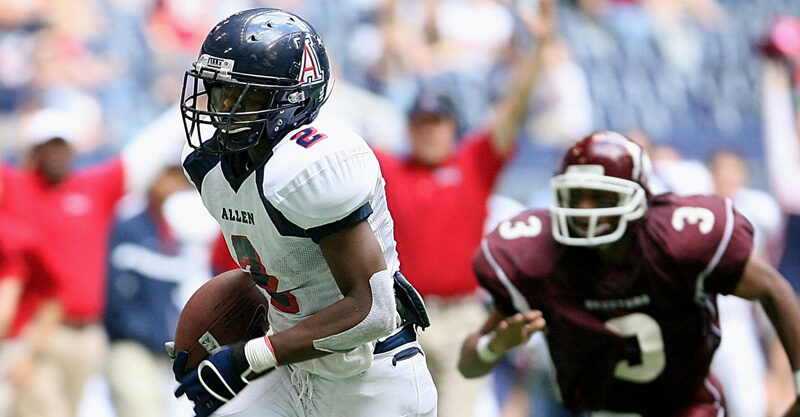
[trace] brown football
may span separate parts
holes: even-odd
[[[186,350],[189,354],[187,369],[193,369],[212,352],[222,346],[265,334],[268,327],[266,315],[269,301],[246,271],[236,269],[219,274],[201,286],[190,298],[182,310],[177,323],[175,335],[175,351]]]

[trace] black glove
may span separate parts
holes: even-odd
[[[231,347],[226,347],[202,362],[197,370],[187,371],[186,366],[189,356],[187,351],[180,351],[176,354],[173,364],[173,372],[180,385],[176,391],[174,396],[179,397],[185,394],[194,404],[194,410],[197,417],[207,417],[229,400],[247,384],[243,380],[232,377],[233,372],[232,361],[230,357]],[[232,381],[229,385],[223,373]]]

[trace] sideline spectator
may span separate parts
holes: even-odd
[[[750,180],[750,171],[746,160],[741,154],[728,150],[720,150],[713,154],[709,163],[709,168],[713,181],[715,194],[731,199],[737,208],[741,212],[753,223],[755,231],[755,245],[758,255],[769,262],[773,259],[772,253],[775,249],[782,236],[782,215],[779,205],[771,195],[763,191],[747,187]]]
[[[659,192],[672,192],[678,195],[685,196],[699,194],[707,194],[713,192],[713,183],[711,175],[706,167],[700,160],[686,159],[678,149],[670,145],[661,143],[652,146],[652,162],[656,181],[660,181],[665,188]]]
[[[195,261],[182,258],[177,241],[162,212],[163,203],[171,194],[189,186],[180,167],[169,167],[159,175],[149,189],[146,209],[132,217],[117,222],[111,234],[108,271],[107,306],[104,322],[110,341],[106,373],[118,417],[169,416],[166,399],[162,393],[172,385],[169,360],[163,351],[165,342],[173,339],[173,333],[178,315],[178,308],[173,301],[174,295],[187,270],[179,265]]]
[[[670,192],[685,196],[699,194],[709,194],[713,192],[713,181],[707,166],[698,160],[686,159],[679,149],[667,143],[652,143],[648,134],[642,130],[633,128],[625,132],[626,136],[641,146],[651,157],[652,161],[653,175],[650,179],[650,191],[655,195]]]
[[[496,108],[494,119],[485,131],[465,139],[457,148],[457,125],[454,104],[444,95],[423,91],[417,98],[408,118],[411,141],[411,156],[404,159],[376,151],[386,182],[389,208],[395,220],[395,237],[402,263],[409,279],[424,297],[433,326],[420,336],[434,380],[439,390],[439,416],[473,416],[474,402],[484,381],[467,381],[457,371],[458,346],[452,341],[469,333],[473,324],[485,320],[486,311],[476,291],[478,284],[470,268],[470,259],[480,240],[487,213],[487,201],[501,170],[515,149],[515,141],[530,97],[543,65],[542,51],[555,37],[555,5],[547,0],[543,5],[538,28],[530,24],[537,41],[528,56],[516,63],[514,78],[506,95]],[[452,238],[456,232],[459,237],[456,241]]]
[[[766,163],[771,192],[787,216],[784,238],[783,251],[778,270],[791,282],[796,294],[800,289],[800,180],[800,136],[798,136],[797,118],[792,100],[792,91],[790,70],[784,61],[772,59],[766,62],[763,75],[763,106],[762,111],[764,134]],[[793,396],[791,389],[791,376],[785,355],[781,351],[769,353],[771,360],[782,362],[781,372],[770,377],[769,383],[772,390],[769,395],[773,396],[774,411],[782,410]],[[800,61],[800,57],[795,57],[796,64]]]
[[[790,74],[785,64],[772,60],[767,62],[764,74],[764,84],[763,111],[765,147],[771,191],[781,207],[788,215],[785,236],[786,241],[779,269],[791,282],[796,292],[800,291],[800,217],[800,182],[796,179],[800,178],[800,136],[798,136],[797,121],[791,95]]]
[[[31,144],[27,166],[23,169],[2,164],[2,186],[7,194],[0,204],[0,209],[34,225],[48,237],[43,240],[45,261],[52,267],[60,288],[58,295],[63,307],[63,321],[54,334],[53,343],[60,348],[52,351],[53,361],[36,362],[31,384],[37,389],[28,391],[20,401],[18,417],[35,416],[75,415],[87,378],[100,371],[107,347],[106,335],[100,323],[104,306],[105,280],[105,255],[116,203],[127,190],[143,190],[163,166],[176,159],[183,141],[178,109],[171,109],[135,138],[118,156],[98,165],[75,171],[71,169],[74,152],[70,143],[76,139],[71,128],[76,116],[51,108],[38,111],[30,120],[26,133]]]
[[[24,396],[27,389],[37,389],[29,384],[34,362],[49,360],[48,354],[52,348],[52,334],[60,318],[60,306],[55,297],[58,286],[50,270],[44,262],[40,237],[35,230],[19,220],[0,212],[0,296],[0,416],[4,417],[12,415],[20,397]],[[0,201],[3,191],[0,186]]]

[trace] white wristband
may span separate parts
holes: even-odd
[[[798,398],[800,398],[800,370],[796,370],[793,375],[794,375],[795,388],[796,392]]]
[[[495,333],[491,332],[480,337],[477,342],[476,347],[476,352],[479,358],[485,363],[490,364],[494,363],[500,359],[504,354],[494,352],[489,348],[489,344],[494,337]]]
[[[246,343],[244,348],[245,356],[249,364],[254,371],[259,373],[271,368],[277,366],[277,361],[270,342],[267,336],[266,336],[251,340]]]

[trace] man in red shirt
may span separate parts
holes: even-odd
[[[50,349],[52,333],[60,317],[60,307],[54,296],[58,288],[50,269],[43,262],[41,240],[34,230],[19,220],[0,213],[0,296],[0,415],[9,415],[15,404],[15,399],[22,395],[28,384],[31,369],[36,357],[40,357]],[[2,188],[0,188],[0,199],[2,199]]]
[[[468,334],[472,323],[484,321],[487,313],[476,293],[478,284],[471,267],[472,256],[480,241],[487,212],[487,202],[502,168],[514,151],[516,138],[534,86],[543,65],[543,50],[554,38],[554,12],[551,2],[542,2],[540,28],[533,31],[537,39],[532,50],[515,64],[512,82],[507,94],[496,106],[493,120],[485,131],[470,135],[457,145],[457,127],[453,103],[445,96],[423,92],[417,98],[409,116],[409,133],[411,141],[411,156],[404,158],[376,151],[386,183],[388,205],[395,222],[395,238],[404,273],[425,299],[432,326],[419,337],[428,358],[428,364],[439,392],[439,416],[473,416],[474,401],[482,385],[462,377],[456,370],[459,347],[452,341]]]
[[[75,132],[70,130],[71,116],[55,109],[45,109],[37,112],[29,119],[27,135],[31,145],[28,157],[28,169],[21,169],[7,165],[0,165],[0,181],[6,196],[0,203],[0,210],[36,226],[42,237],[45,263],[52,266],[59,288],[57,296],[63,307],[63,324],[59,326],[54,336],[54,343],[61,348],[52,352],[53,360],[38,362],[31,383],[36,385],[21,402],[18,416],[73,415],[77,410],[87,378],[101,369],[107,342],[101,323],[104,306],[106,259],[109,234],[117,201],[128,191],[142,192],[163,167],[177,160],[183,141],[183,137],[178,110],[170,110],[143,131],[116,156],[101,164],[80,170],[71,170],[74,151],[71,143],[75,138]]]

